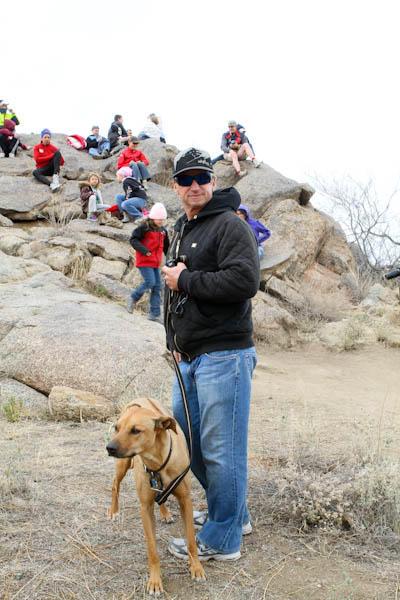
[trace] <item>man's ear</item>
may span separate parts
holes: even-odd
[[[162,416],[154,420],[156,430],[157,429],[170,429],[176,433],[177,433],[176,426],[176,420],[172,417],[166,416]]]

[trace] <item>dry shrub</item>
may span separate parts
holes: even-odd
[[[82,250],[78,249],[74,254],[68,266],[67,272],[65,274],[70,276],[74,280],[78,281],[83,280],[90,268],[91,260],[90,254]]]
[[[344,318],[351,308],[349,300],[341,290],[337,289],[326,291],[322,290],[321,287],[314,283],[312,284],[303,282],[298,292],[303,296],[304,301],[302,306],[293,311],[303,330],[307,331],[314,330],[320,323],[338,321]]]
[[[339,455],[334,456],[323,451],[322,440],[316,438],[309,421],[305,423],[289,424],[288,434],[281,446],[283,454],[263,480],[264,500],[263,511],[271,514],[275,520],[290,524],[307,531],[312,528],[333,529],[353,529],[373,537],[388,537],[400,546],[400,469],[397,461],[389,456],[384,456],[381,447],[381,439],[382,433],[379,426],[378,440],[374,439],[376,435],[376,426],[370,426],[362,430],[355,429],[353,446]]]
[[[347,351],[356,349],[358,347],[364,332],[364,328],[362,323],[354,319],[350,319],[347,323],[343,333],[343,348]]]

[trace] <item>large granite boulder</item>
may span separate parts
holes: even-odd
[[[39,263],[40,267],[49,271],[17,283],[0,286],[0,330],[4,331],[0,344],[0,362],[7,377],[21,382],[45,394],[49,394],[52,388],[59,385],[87,391],[107,398],[117,405],[125,403],[138,395],[153,395],[167,401],[170,395],[172,382],[172,373],[165,356],[165,333],[163,327],[136,314],[131,315],[124,309],[75,288],[71,280]],[[18,261],[23,259],[5,257],[9,260]],[[4,269],[0,260],[0,273]]]
[[[18,282],[37,274],[51,271],[50,267],[35,259],[25,259],[8,255],[0,251],[0,284],[4,284],[12,282]]]
[[[150,173],[152,182],[166,186],[171,185],[172,178],[174,157],[179,153],[178,149],[174,146],[162,143],[158,139],[151,138],[141,141],[138,147],[145,155],[149,162],[148,168]]]
[[[0,213],[14,220],[34,220],[38,218],[42,210],[51,199],[51,192],[48,186],[41,184],[32,178],[22,177],[15,177],[7,175],[0,177]]]

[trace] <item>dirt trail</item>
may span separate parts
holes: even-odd
[[[294,438],[313,443],[316,451],[332,456],[348,452],[360,436],[370,441],[371,445],[382,444],[387,452],[399,456],[400,395],[399,384],[400,351],[376,347],[364,352],[335,354],[315,348],[284,352],[259,349],[259,362],[254,379],[249,442],[250,461],[249,502],[255,532],[244,539],[242,560],[232,564],[206,563],[207,581],[204,585],[192,585],[187,566],[172,558],[166,550],[167,538],[181,533],[180,524],[162,525],[157,515],[157,535],[167,600],[268,600],[398,600],[400,596],[400,559],[383,548],[364,545],[338,531],[306,535],[293,528],[271,523],[260,502],[258,486],[270,457],[280,457]],[[78,425],[29,420],[12,424],[0,419],[0,519],[0,599],[39,600],[122,600],[144,598],[143,586],[147,578],[147,560],[139,507],[130,476],[122,484],[120,519],[111,523],[105,516],[109,504],[113,466],[104,449],[109,425],[94,423]],[[204,507],[204,498],[196,484],[193,495],[196,507]],[[177,503],[171,502],[172,513],[178,517]]]

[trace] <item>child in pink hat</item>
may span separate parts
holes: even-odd
[[[166,255],[169,245],[169,241],[168,234],[164,226],[167,215],[166,209],[162,203],[155,203],[147,217],[143,223],[133,230],[130,240],[131,245],[136,251],[136,266],[139,270],[143,278],[143,282],[133,291],[126,302],[126,309],[131,314],[137,301],[138,302],[146,291],[150,289],[150,310],[149,319],[163,324],[161,316],[161,291],[162,285],[161,281],[160,268],[163,253]]]

